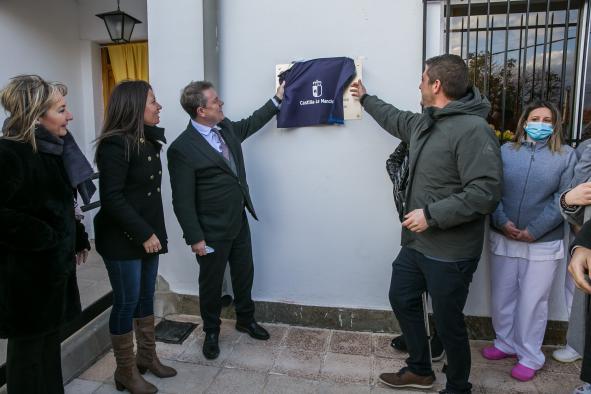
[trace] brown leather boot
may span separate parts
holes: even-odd
[[[115,383],[117,391],[122,391],[126,389],[133,394],[153,394],[158,392],[157,388],[142,377],[139,372],[136,365],[133,349],[133,333],[131,332],[121,335],[111,335],[112,344],[117,366],[114,376]]]
[[[145,317],[134,319],[134,324],[137,346],[137,367],[140,373],[143,374],[148,370],[156,376],[160,378],[166,378],[175,376],[177,372],[174,368],[163,365],[160,361],[156,353],[154,319],[153,315]]]

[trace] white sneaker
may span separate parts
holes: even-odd
[[[564,348],[557,349],[552,353],[552,357],[559,362],[568,363],[576,361],[582,358],[580,354],[567,344]]]
[[[586,383],[583,385],[578,387],[574,390],[572,394],[591,394],[591,384]]]

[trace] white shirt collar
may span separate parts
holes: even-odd
[[[191,119],[191,123],[196,130],[201,134],[206,137],[210,135],[211,133],[212,127],[211,129],[210,127],[197,122],[195,120]],[[212,128],[218,129],[219,129],[216,125]]]

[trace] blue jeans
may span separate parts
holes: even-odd
[[[110,333],[114,335],[123,335],[133,330],[133,318],[142,318],[153,314],[153,302],[156,278],[158,269],[159,255],[147,258],[132,260],[104,260],[108,272],[109,278],[113,291],[113,306],[110,316],[109,325]]]

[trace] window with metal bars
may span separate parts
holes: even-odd
[[[460,55],[468,64],[471,80],[490,100],[492,106],[489,122],[501,140],[511,139],[523,107],[532,99],[541,98],[554,102],[561,110],[567,140],[576,141],[577,132],[576,121],[573,116],[577,101],[577,64],[581,48],[579,37],[581,31],[584,0],[442,0],[443,12],[444,52]],[[591,107],[588,116],[591,121]]]

